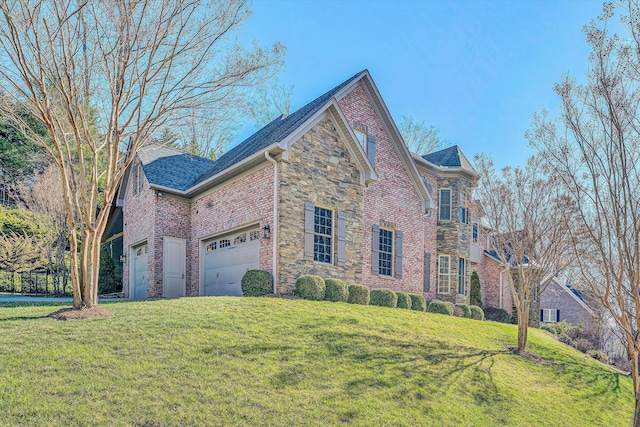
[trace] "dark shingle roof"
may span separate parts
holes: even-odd
[[[315,114],[335,95],[342,89],[361,75],[364,71],[358,73],[288,116],[280,116],[262,128],[232,149],[227,152],[216,161],[214,167],[206,171],[197,179],[196,184],[202,182],[249,157],[284,139]]]
[[[430,162],[439,166],[456,167],[461,167],[462,165],[460,158],[460,151],[459,146],[456,145],[422,156],[422,158]]]
[[[477,173],[462,151],[459,146],[455,145],[451,147],[421,156],[423,159],[429,161],[429,162],[441,167],[458,167]]]
[[[144,148],[138,154],[146,177],[149,183],[182,191],[184,191],[193,186],[204,171],[211,169],[216,164],[212,160],[197,156],[183,153],[170,148],[158,146]]]

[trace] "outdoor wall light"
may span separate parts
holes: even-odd
[[[126,254],[121,254],[119,258],[119,261],[123,264],[125,263],[126,259]]]
[[[265,239],[269,239],[271,237],[271,233],[270,226],[271,225],[267,224],[261,228],[261,237]]]

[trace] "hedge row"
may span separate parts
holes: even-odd
[[[463,304],[457,304],[436,300],[427,302],[422,294],[410,293],[381,288],[370,290],[367,286],[359,284],[348,285],[341,279],[325,279],[316,275],[303,275],[296,280],[294,293],[302,298],[317,301],[345,302],[353,304],[381,306],[385,307],[400,308],[444,314],[483,320],[485,314],[480,307]],[[244,296],[262,296],[273,292],[273,280],[270,272],[260,270],[250,270],[242,277],[241,288]]]

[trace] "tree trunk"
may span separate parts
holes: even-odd
[[[98,287],[99,262],[100,252],[100,233],[83,231],[82,236],[82,242],[80,245],[74,232],[70,233],[70,264],[71,280],[73,289],[74,305],[75,309],[88,308],[97,305],[98,301],[97,295]]]
[[[518,351],[524,351],[526,347],[528,336],[529,312],[529,308],[525,307],[524,309],[518,312]]]
[[[631,362],[631,375],[633,380],[635,401],[634,421],[633,424],[634,427],[640,427],[640,375],[639,356],[639,352],[637,351],[633,342],[633,339],[627,336],[627,352]]]

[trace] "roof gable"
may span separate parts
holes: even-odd
[[[276,143],[278,143],[285,139],[307,121],[325,107],[328,101],[338,92],[362,74],[362,71],[317,98],[294,112],[287,116],[282,115],[274,120],[240,143],[220,157],[216,162],[215,166],[210,169],[199,176],[195,184],[198,184],[210,178],[254,154],[263,150]]]
[[[162,146],[151,146],[142,149],[138,154],[144,172],[148,182],[152,185],[184,191],[193,186],[202,174],[204,170],[209,170],[215,166],[216,162],[209,159],[189,154],[182,153],[176,150]]]
[[[458,145],[455,145],[450,147],[434,152],[421,156],[421,158],[439,167],[456,168],[460,168],[477,174],[471,163],[466,157]]]
[[[369,72],[366,69],[356,80],[336,94],[336,99],[340,99],[350,92],[357,84],[361,84],[370,101],[372,107],[379,119],[389,139],[408,175],[410,181],[414,189],[422,202],[423,210],[431,210],[435,208],[434,203],[422,177],[418,171],[416,164],[394,121]]]

